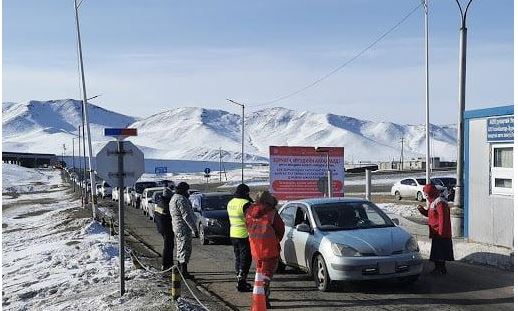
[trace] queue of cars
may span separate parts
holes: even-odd
[[[362,199],[338,198],[320,198],[299,200],[287,202],[279,208],[279,213],[285,224],[285,233],[281,243],[281,254],[277,272],[282,273],[287,266],[302,270],[311,275],[319,291],[329,291],[337,281],[389,279],[397,279],[403,282],[413,282],[418,279],[423,269],[423,262],[417,242],[414,237],[398,225],[398,219],[391,219],[372,202]],[[230,224],[226,207],[234,195],[227,192],[202,193],[195,190],[190,190],[190,200],[195,215],[199,233],[198,238],[201,245],[229,239]],[[141,210],[153,221],[156,203],[164,188],[164,184],[154,181],[139,181],[132,187],[124,189],[124,202]],[[401,197],[405,196],[422,199],[417,193],[397,188]],[[414,188],[421,186],[421,179],[409,179],[415,183]],[[397,184],[406,185],[406,181]],[[441,191],[448,188],[444,186]]]

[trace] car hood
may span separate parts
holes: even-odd
[[[202,213],[203,216],[207,218],[228,220],[228,214],[227,210],[204,210]]]
[[[331,242],[340,244],[352,247],[361,253],[380,256],[387,256],[404,252],[406,244],[411,235],[407,232],[399,227],[387,227],[385,228],[377,228],[352,230],[332,231],[324,233],[326,238]]]

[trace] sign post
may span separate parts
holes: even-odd
[[[209,182],[210,174],[211,171],[210,168],[205,168],[204,171],[205,175],[204,175],[206,179],[208,185]]]
[[[119,198],[123,198],[123,187],[132,185],[141,175],[144,171],[144,157],[142,152],[130,142],[123,140],[129,136],[137,136],[137,129],[105,129],[105,136],[114,136],[118,141],[110,141],[97,155],[97,169],[98,175],[111,184],[118,184]],[[125,272],[124,261],[124,200],[119,199],[119,211],[118,215],[119,227],[119,246],[120,268],[120,295],[122,296],[125,292],[125,283],[124,276]]]

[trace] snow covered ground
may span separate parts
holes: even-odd
[[[48,188],[48,182],[51,176],[40,171],[22,167],[17,165],[4,163],[2,166],[2,193],[18,193],[38,191]]]
[[[170,310],[174,309],[170,294],[170,286],[168,280],[144,270],[136,270],[130,260],[126,260],[126,283],[127,293],[123,298],[119,298],[118,265],[118,239],[110,236],[102,226],[88,219],[75,216],[80,203],[72,198],[63,187],[58,170],[35,170],[3,164],[4,175],[3,182],[3,189],[17,189],[30,190],[33,177],[46,183],[38,188],[38,193],[31,192],[14,198],[3,198],[2,211],[2,286],[3,293],[2,310]]]

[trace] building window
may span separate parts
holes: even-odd
[[[494,144],[492,147],[491,176],[491,193],[497,195],[513,195],[513,144]]]

